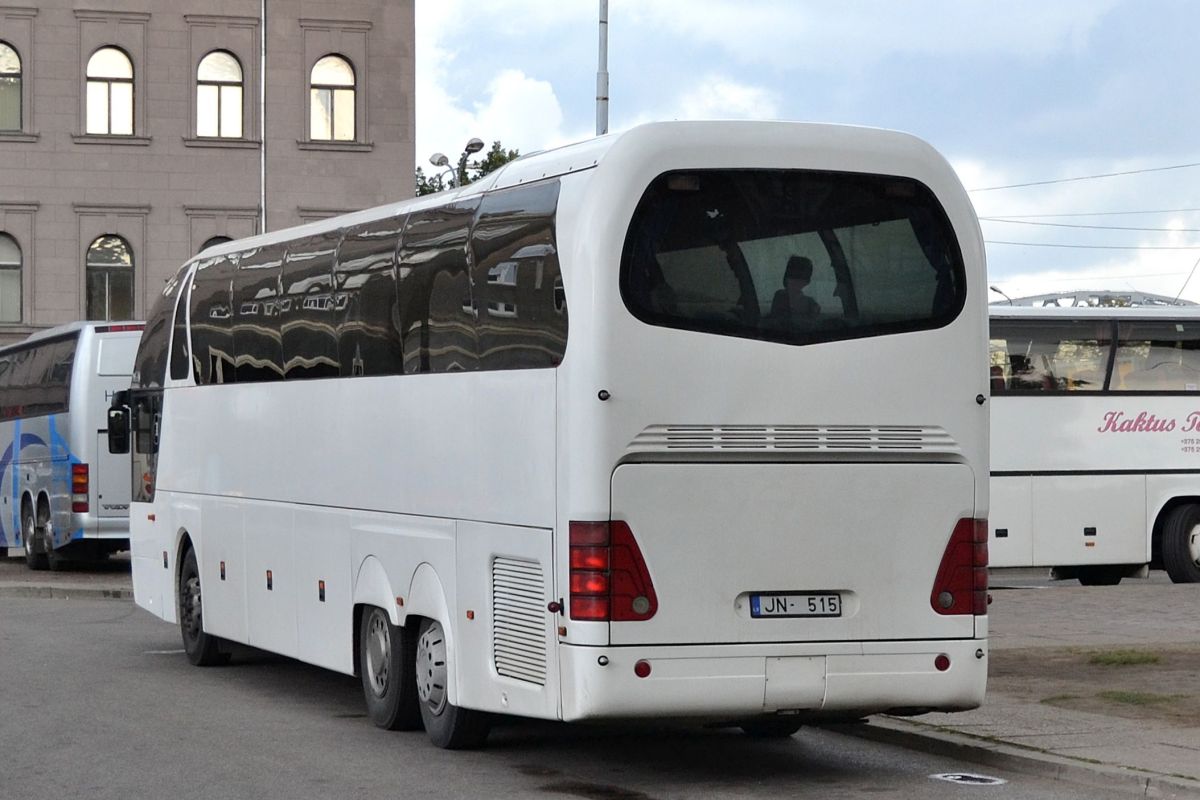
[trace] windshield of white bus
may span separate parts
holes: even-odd
[[[621,272],[621,292],[628,309],[646,323],[701,332],[798,344],[871,336],[940,327],[953,320],[964,305],[966,290],[961,252],[947,217],[930,190],[913,179],[865,174],[788,170],[709,170],[663,174],[650,184],[636,210],[626,239]]]

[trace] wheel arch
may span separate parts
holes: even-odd
[[[183,562],[188,551],[196,549],[189,531],[185,528],[180,528],[176,534],[176,538],[173,568],[171,572],[174,601],[174,606],[178,608],[180,582]]]

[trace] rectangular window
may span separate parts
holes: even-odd
[[[0,322],[21,322],[21,270],[17,268],[0,268]]]
[[[280,320],[285,377],[289,380],[304,378],[336,377],[340,374],[337,333],[332,285],[333,262],[340,239],[340,232],[336,230],[289,243],[282,274],[283,295]]]
[[[334,89],[333,94],[333,106],[334,112],[333,123],[334,139],[341,141],[355,141],[355,89]]]
[[[1042,392],[1098,392],[1104,389],[1112,341],[1112,322],[1105,320],[1022,321],[1014,320],[992,320],[990,352],[992,394]]]
[[[333,110],[333,99],[332,90],[312,88],[310,98],[310,138],[314,140],[332,140]]]
[[[108,83],[97,81],[88,81],[86,93],[86,134],[110,134],[109,121],[109,104]]]
[[[218,126],[219,92],[220,86],[200,84],[197,88],[197,136],[204,137],[217,137],[220,132]]]
[[[1200,322],[1188,320],[1184,321],[1132,321],[1118,323],[1118,342],[1111,388],[1115,391],[1145,392],[1200,392]]]
[[[284,373],[281,337],[281,316],[285,307],[280,296],[280,275],[286,245],[278,244],[250,251],[241,255],[234,281],[233,292],[233,332],[236,355],[235,365],[237,382],[282,380]]]
[[[0,76],[0,131],[20,131],[22,126],[21,91],[21,77]]]
[[[193,376],[197,385],[230,383],[235,379],[232,323],[233,319],[231,289],[237,259],[226,256],[217,256],[200,261],[194,274],[190,303],[190,318]]]
[[[395,268],[398,244],[405,216],[375,221],[347,230],[340,246],[334,275],[335,287],[334,299],[338,329],[339,358],[342,376],[398,375],[404,372],[397,319]]]
[[[221,86],[220,91],[221,114],[220,127],[220,136],[228,138],[239,138],[243,137],[242,114],[243,91],[241,86]]]
[[[133,83],[112,83],[111,88],[111,133],[117,135],[133,135]]]
[[[621,293],[633,315],[650,324],[714,334],[801,344],[929,329],[946,325],[957,316],[965,300],[964,268],[956,237],[940,205],[929,189],[914,180],[891,176],[793,170],[711,170],[663,174],[652,183],[641,200],[627,235],[621,271]]]

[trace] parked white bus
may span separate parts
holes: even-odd
[[[0,349],[0,480],[0,553],[22,553],[30,569],[59,568],[72,559],[98,559],[129,547],[128,511],[130,498],[129,457],[110,455],[104,441],[107,409],[115,391],[128,387],[143,323],[76,322],[39,332],[22,342]]]
[[[992,500],[990,553],[992,566],[1046,566],[1059,578],[1077,578],[1084,584],[1115,584],[1126,576],[1145,575],[1149,566],[1163,566],[1175,582],[1200,582],[1200,308],[1014,308],[991,306],[992,429]]]
[[[185,264],[152,315],[175,332],[144,339],[134,379],[133,581],[137,604],[181,626],[187,656],[198,665],[223,661],[225,642],[243,642],[361,678],[370,716],[381,728],[424,728],[439,747],[481,744],[491,712],[561,720],[680,717],[727,721],[757,735],[790,735],[807,719],[974,708],[982,701],[986,674],[987,375],[984,252],[972,206],[950,166],[925,143],[895,132],[802,123],[659,123],[521,159],[465,188],[218,246]]]

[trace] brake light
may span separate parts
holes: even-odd
[[[89,469],[86,463],[77,463],[72,465],[71,473],[72,497],[72,512],[83,513],[89,511]]]
[[[96,328],[95,332],[100,333],[144,331],[144,323],[137,323],[135,324],[126,324],[102,326]]]
[[[986,519],[963,518],[958,521],[947,545],[936,576],[931,595],[931,605],[936,612],[943,615],[986,615],[988,578],[987,572],[988,556],[988,527]]]
[[[615,520],[610,522],[571,522],[569,526],[570,618],[576,620],[605,621],[643,621],[652,618],[657,610],[657,599],[648,569],[629,525],[625,521]]]

